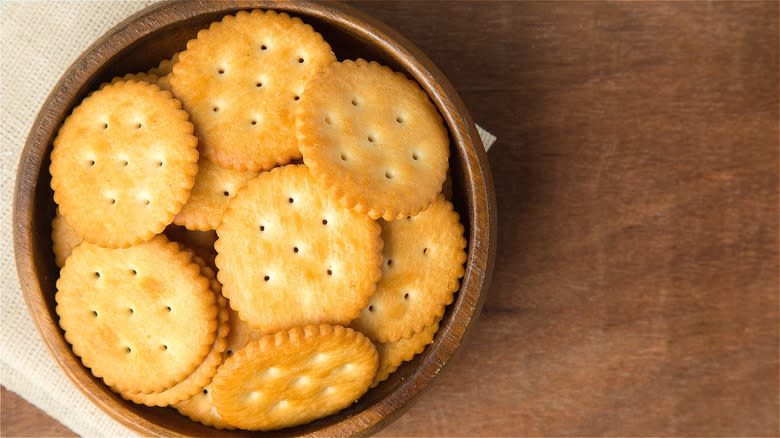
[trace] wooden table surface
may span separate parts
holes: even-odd
[[[500,138],[489,153],[499,207],[499,246],[492,288],[478,325],[459,354],[402,418],[383,431],[383,435],[631,435],[778,436],[778,426],[778,149],[778,2],[593,3],[509,2],[369,2],[356,3],[418,44],[451,79],[477,121]],[[69,431],[4,389],[2,401],[2,435],[67,435]]]

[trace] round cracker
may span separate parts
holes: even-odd
[[[426,327],[421,331],[406,339],[401,339],[395,342],[387,343],[376,343],[379,364],[376,376],[371,385],[372,388],[388,378],[392,373],[396,371],[403,362],[410,361],[418,354],[423,352],[426,346],[432,343],[435,333],[438,332],[440,319],[437,319],[434,323]]]
[[[306,83],[316,72],[336,59],[330,47],[320,34],[297,18],[273,11],[254,10],[250,13],[244,10],[213,24],[208,28],[199,32],[196,39],[190,40],[174,66],[170,81],[174,94],[181,99],[197,126],[203,155],[221,166],[242,170],[260,171],[300,158],[294,127],[294,113]]]
[[[58,267],[62,268],[75,247],[79,245],[84,240],[70,226],[61,215],[57,214],[52,223],[52,234],[53,250],[55,257],[55,262]]]
[[[74,352],[91,371],[119,392],[159,392],[171,387],[192,373],[211,349],[217,330],[217,305],[208,280],[200,274],[200,267],[192,261],[190,254],[161,235],[152,240],[126,249],[108,249],[84,242],[76,248],[68,259],[57,282],[56,309],[66,339],[72,346]]]
[[[224,168],[215,164],[202,157],[199,162],[199,168],[189,200],[174,219],[173,223],[184,227],[190,230],[196,230],[200,231],[215,230],[221,221],[225,209],[230,200],[247,181],[257,176],[258,173]]]
[[[216,242],[218,277],[223,286],[223,294],[229,298],[231,307],[252,326],[271,332],[296,326],[320,323],[347,324],[358,315],[373,293],[380,275],[381,251],[380,226],[366,216],[337,205],[320,189],[304,165],[287,165],[262,174],[247,183],[230,203],[217,232],[219,238]]]
[[[214,341],[206,357],[193,373],[188,376],[182,381],[164,391],[147,394],[141,393],[120,393],[123,397],[136,403],[151,406],[167,406],[190,398],[199,393],[209,384],[217,369],[223,362],[225,350],[228,346],[228,337],[232,325],[229,319],[229,307],[226,300],[221,294],[221,286],[216,279],[216,274],[206,263],[203,259],[192,253],[192,261],[200,266],[202,276],[208,279],[217,301],[219,327]]]
[[[106,247],[127,247],[150,239],[161,232],[173,219],[187,200],[194,182],[198,162],[197,140],[193,135],[193,127],[178,101],[155,85],[130,80],[107,85],[86,98],[65,121],[54,142],[50,171],[52,175],[51,185],[60,212],[79,235],[89,242]]]
[[[211,393],[214,406],[223,420],[237,427],[252,430],[270,430],[299,425],[335,413],[350,405],[366,392],[376,372],[377,366],[377,353],[372,343],[357,331],[339,326],[320,325],[295,328],[264,337],[251,343],[228,359],[218,371],[211,385]]]
[[[317,180],[343,205],[376,219],[392,220],[416,214],[430,204],[442,188],[448,164],[448,136],[439,114],[427,95],[416,83],[380,64],[359,59],[331,64],[307,84],[296,118],[297,137],[304,162]]]
[[[419,332],[442,316],[446,305],[452,302],[454,293],[459,287],[459,280],[464,274],[463,264],[466,259],[464,229],[451,203],[440,194],[429,208],[415,216],[400,220],[384,223],[382,232],[384,258],[382,278],[377,285],[376,293],[370,298],[369,303],[361,312],[360,317],[352,322],[352,326],[377,342],[395,342]]]

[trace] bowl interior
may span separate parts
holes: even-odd
[[[50,187],[49,153],[59,125],[78,103],[101,84],[119,75],[147,70],[186,46],[186,42],[211,23],[239,10],[252,8],[240,2],[226,3],[217,2],[202,10],[189,11],[160,27],[152,21],[139,37],[124,42],[110,34],[88,50],[93,51],[104,43],[117,48],[107,61],[96,66],[71,69],[53,92],[46,104],[62,106],[44,130],[31,132],[25,154],[32,141],[42,142],[46,151],[38,161],[24,157],[20,166],[37,166],[33,181],[18,181],[17,191],[34,191],[32,205],[32,231],[29,235],[34,275],[46,306],[44,315],[34,315],[37,323],[55,356],[66,371],[89,397],[114,417],[146,434],[226,435],[243,436],[250,433],[242,431],[219,431],[194,423],[171,408],[150,408],[125,401],[106,387],[88,371],[70,351],[57,324],[54,299],[57,270],[51,250],[51,220],[56,212]],[[469,243],[469,259],[462,289],[448,308],[434,343],[412,361],[406,363],[389,379],[367,393],[356,403],[339,413],[306,425],[281,431],[283,435],[315,433],[332,434],[371,432],[399,413],[406,401],[422,389],[452,354],[479,307],[480,293],[486,282],[484,265],[476,274],[473,259],[475,212],[479,207],[472,190],[474,182],[473,134],[465,133],[459,121],[446,116],[441,100],[450,98],[435,90],[427,89],[443,115],[450,131],[451,152],[450,169],[453,185],[453,201],[464,225]],[[381,62],[416,79],[420,73],[410,69],[419,60],[409,58],[404,50],[396,51],[377,45],[372,36],[377,31],[370,20],[350,8],[282,2],[269,5],[253,1],[256,6],[284,10],[301,18],[324,36],[340,60],[360,57]],[[171,4],[144,11],[119,26],[134,27],[147,18],[171,9]],[[68,76],[85,76],[80,82],[67,81]],[[390,40],[389,46],[404,46],[408,43]],[[67,101],[57,101],[57,96],[71,95]],[[459,114],[466,122],[471,123],[468,114]],[[32,289],[22,282],[26,295]],[[448,336],[451,345],[441,345]],[[56,336],[47,335],[46,331],[56,332]],[[484,237],[485,230],[476,233]],[[28,305],[35,306],[28,298]]]

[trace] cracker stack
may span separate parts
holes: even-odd
[[[127,400],[150,406],[172,406],[191,419],[216,428],[270,430],[303,424],[345,409],[431,343],[463,276],[466,242],[458,214],[441,192],[448,171],[449,139],[441,117],[425,92],[413,81],[377,63],[360,59],[338,62],[329,44],[310,26],[284,13],[256,10],[226,17],[203,30],[180,52],[148,71],[115,78],[85,99],[65,121],[54,143],[50,171],[58,213],[52,225],[53,250],[61,270],[57,286],[57,312],[66,338],[86,367]]]

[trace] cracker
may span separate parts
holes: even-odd
[[[245,347],[248,343],[258,340],[263,336],[263,332],[261,330],[254,328],[240,318],[237,312],[230,310],[230,320],[231,330],[228,339],[228,345],[225,354],[228,356],[232,356],[235,352],[240,350]]]
[[[208,385],[197,394],[189,399],[177,403],[172,406],[183,415],[197,422],[220,429],[235,429],[235,427],[225,422],[217,411],[213,404],[211,392],[212,392],[211,385]]]
[[[60,212],[77,233],[87,241],[106,247],[127,247],[150,239],[161,232],[173,219],[187,200],[194,182],[198,162],[197,140],[193,135],[193,126],[177,100],[171,94],[144,82],[126,81],[108,85],[86,98],[65,121],[54,141],[50,171],[52,175],[51,185]]]
[[[149,241],[126,249],[108,249],[84,242],[76,248],[68,259],[57,282],[56,309],[66,339],[82,362],[93,374],[118,391],[151,393],[167,389],[191,374],[206,356],[214,341],[218,324],[215,297],[209,286],[209,281],[200,274],[200,267],[191,261],[191,255],[161,235]]]
[[[228,345],[228,336],[231,326],[227,301],[221,294],[221,286],[216,280],[216,275],[203,259],[193,254],[192,261],[201,267],[201,275],[210,281],[212,293],[216,296],[218,307],[218,317],[219,327],[214,341],[204,361],[186,378],[172,387],[163,391],[149,394],[137,393],[120,393],[123,397],[136,403],[152,406],[167,406],[188,399],[201,392],[210,381],[223,361],[223,355]]]
[[[339,326],[319,325],[296,328],[266,336],[250,344],[227,359],[214,378],[211,392],[213,403],[223,420],[237,427],[252,430],[270,430],[299,425],[335,413],[350,405],[366,392],[374,377],[377,367],[377,353],[372,343],[358,332]]]
[[[61,215],[57,214],[52,222],[52,239],[56,265],[61,268],[65,264],[65,260],[69,257],[73,249],[81,243],[83,239],[74,231]]]
[[[170,80],[174,94],[181,100],[197,126],[203,155],[219,165],[240,170],[260,171],[300,158],[294,127],[294,113],[306,83],[318,70],[335,61],[335,55],[320,34],[297,18],[273,11],[255,10],[251,12],[241,11],[234,16],[228,16],[199,32],[197,38],[188,42],[187,49],[180,54]]]
[[[194,421],[200,422],[206,425],[216,427],[221,429],[226,428],[234,428],[225,422],[224,422],[214,406],[211,396],[211,388],[209,384],[200,392],[191,398],[173,406],[182,414],[188,417]],[[229,319],[230,323],[230,331],[227,339],[228,345],[224,353],[225,357],[230,357],[236,352],[244,348],[248,343],[259,340],[262,336],[262,332],[253,328],[239,318],[238,314],[231,310]]]
[[[174,219],[174,224],[183,226],[190,230],[198,230],[202,231],[215,230],[221,221],[225,208],[230,200],[247,181],[257,176],[256,172],[241,171],[224,168],[215,164],[202,157],[199,162],[199,168],[189,200]]]
[[[376,343],[379,364],[377,373],[371,385],[372,388],[388,378],[392,373],[396,371],[403,362],[410,361],[418,354],[423,352],[427,345],[432,344],[435,333],[438,331],[440,319],[437,319],[434,323],[426,327],[421,331],[408,338],[389,343]]]
[[[380,275],[381,251],[380,226],[366,216],[334,204],[316,183],[304,165],[288,165],[267,172],[248,182],[230,203],[217,230],[218,238],[216,242],[218,277],[223,286],[223,293],[240,316],[254,327],[271,332],[296,326],[320,323],[347,324],[358,315],[373,293]]]
[[[466,259],[464,229],[451,203],[440,194],[429,208],[415,216],[383,224],[382,236],[384,247],[383,275],[377,286],[376,294],[369,299],[369,305],[362,310],[359,318],[352,322],[352,326],[377,342],[387,343],[410,337],[442,316],[446,305],[452,302],[454,293],[459,287],[459,280],[464,274],[463,264]]]
[[[119,82],[136,81],[142,81],[151,84],[155,84],[160,79],[157,75],[150,73],[142,72],[137,73],[128,73],[123,76],[115,77],[110,81],[110,84],[115,84]],[[98,88],[102,88],[108,85],[108,83],[104,83]]]
[[[170,80],[171,74],[168,74],[163,76],[159,77],[156,83],[160,89],[173,92],[172,91],[172,87],[170,83]]]
[[[331,64],[308,83],[296,116],[297,136],[304,163],[311,169],[312,175],[343,205],[376,219],[392,220],[415,214],[428,206],[442,187],[448,165],[449,143],[447,131],[436,108],[416,83],[380,64],[359,59]]]
[[[159,66],[150,69],[148,73],[158,76],[156,83],[161,89],[171,91],[170,79],[172,68],[178,61],[179,52],[175,52],[171,59],[166,59],[160,62]]]

